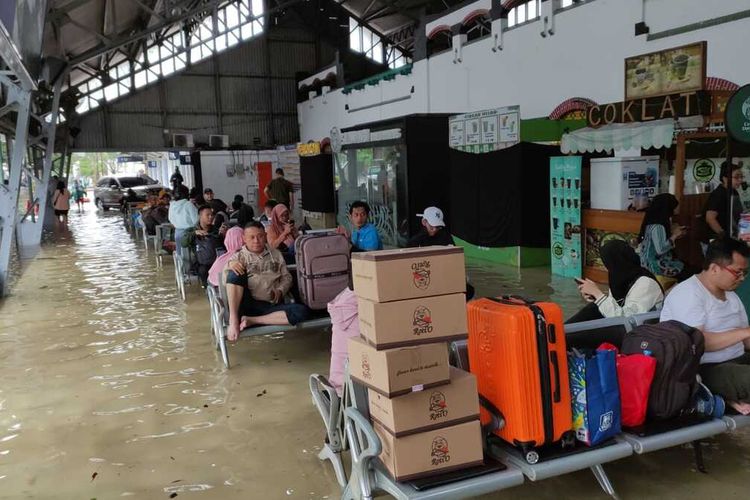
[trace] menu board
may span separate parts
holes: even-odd
[[[470,153],[483,153],[503,149],[517,144],[520,140],[520,106],[511,106],[452,116],[449,120],[449,144],[451,148]]]
[[[551,269],[553,274],[568,277],[581,277],[582,273],[581,216],[581,168],[582,162],[580,156],[550,157],[550,187]]]

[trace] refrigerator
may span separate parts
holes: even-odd
[[[627,210],[633,205],[634,201],[639,202],[645,201],[646,196],[650,201],[658,192],[659,178],[659,156],[647,156],[645,157],[603,158],[591,159],[591,171],[590,175],[591,185],[591,209]]]

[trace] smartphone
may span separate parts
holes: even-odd
[[[584,281],[582,279],[578,278],[573,278],[576,283],[579,284],[579,285],[584,283]]]

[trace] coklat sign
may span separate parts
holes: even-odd
[[[685,117],[699,115],[711,115],[711,95],[704,91],[696,91],[662,96],[637,99],[588,107],[586,112],[588,126],[595,127],[616,123],[644,122],[663,119]]]

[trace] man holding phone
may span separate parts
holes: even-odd
[[[222,224],[218,227],[213,224],[214,216],[212,208],[208,204],[200,207],[198,211],[199,221],[195,227],[187,230],[183,235],[180,243],[183,248],[188,248],[194,250],[195,254],[195,260],[192,264],[192,266],[199,277],[201,281],[202,286],[206,286],[209,270],[217,256],[217,249],[223,248],[223,244],[224,236],[227,230],[226,224]]]

